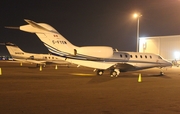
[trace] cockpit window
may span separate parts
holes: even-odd
[[[162,59],[162,57],[158,56],[158,59]]]

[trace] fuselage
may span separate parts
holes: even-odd
[[[68,63],[66,61],[62,60],[63,58],[49,54],[38,54],[32,53],[20,52],[16,52],[13,54],[10,55],[15,59],[19,59],[30,60],[45,61],[48,62],[52,62],[59,63],[57,62],[62,63]]]

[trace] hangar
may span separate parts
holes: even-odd
[[[140,37],[139,40],[139,52],[143,52],[154,53],[160,55],[164,58],[172,61],[180,61],[180,35],[173,35],[171,36],[162,36],[146,37]]]

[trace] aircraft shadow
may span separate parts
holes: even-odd
[[[116,77],[104,76],[95,76],[87,83],[89,84],[93,84],[102,83],[110,81],[117,79]]]
[[[118,77],[102,76],[96,76],[91,79],[88,83],[89,84],[93,84],[102,83],[114,80],[122,78],[138,78],[138,75],[132,74],[120,74],[120,76]],[[150,77],[154,78],[152,77],[157,78],[161,78],[170,79],[172,78],[167,75],[152,74],[144,74],[146,75],[142,74],[142,77],[145,78],[152,78]]]

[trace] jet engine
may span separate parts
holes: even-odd
[[[113,48],[112,47],[104,46],[83,46],[85,47],[80,47],[77,49],[75,49],[77,54],[81,54],[87,56],[101,58],[109,58],[113,56]]]

